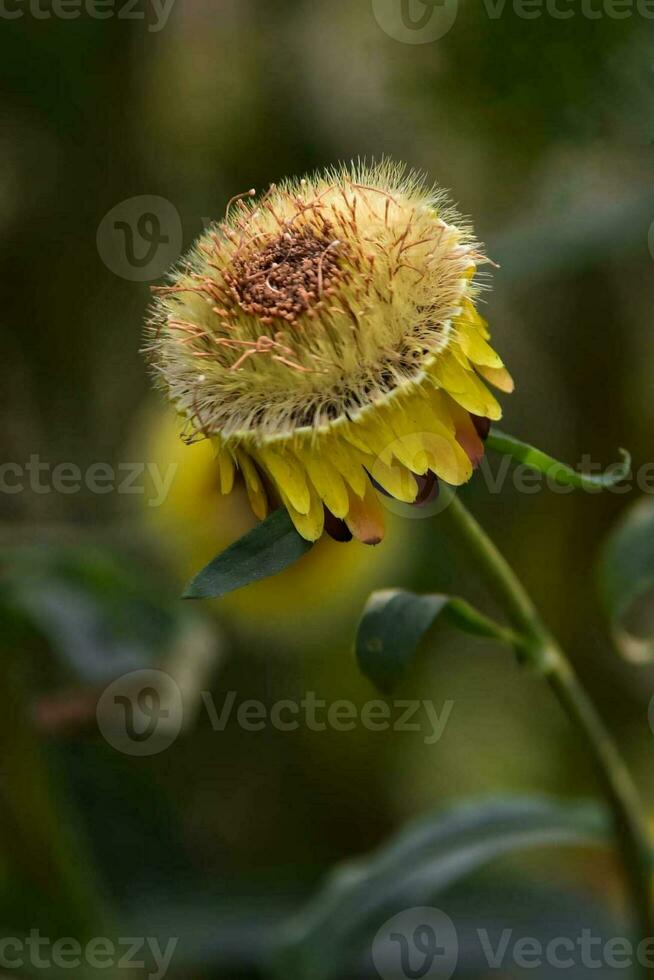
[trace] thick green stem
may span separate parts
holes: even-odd
[[[654,936],[654,865],[652,845],[639,797],[628,771],[611,737],[562,650],[543,623],[528,594],[512,569],[475,519],[457,497],[453,497],[447,513],[458,535],[464,542],[515,630],[524,638],[523,654],[542,672],[576,730],[580,732],[594,761],[598,780],[611,807],[626,873],[638,918],[639,939]],[[654,970],[644,968],[644,975],[654,976]]]

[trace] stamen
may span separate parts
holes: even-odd
[[[225,221],[227,221],[229,216],[229,212],[232,205],[236,202],[245,198],[251,198],[256,196],[256,189],[252,188],[245,192],[234,195],[228,202],[226,207],[225,214]]]

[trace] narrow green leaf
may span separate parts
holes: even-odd
[[[536,448],[492,427],[486,443],[489,449],[508,456],[547,476],[560,485],[589,490],[605,489],[614,486],[627,478],[631,471],[631,455],[624,449],[620,449],[621,461],[610,466],[603,474],[585,474],[577,471]]]
[[[373,593],[366,604],[358,627],[355,645],[357,659],[361,670],[380,690],[389,693],[403,678],[422,638],[440,616],[444,617],[458,628],[473,635],[513,643],[514,639],[511,633],[480,613],[462,599],[437,594],[419,595],[403,590],[384,590]]]
[[[642,498],[629,508],[604,544],[599,563],[599,585],[605,607],[610,618],[613,637],[621,653],[629,660],[642,663],[654,660],[654,499]]]
[[[292,920],[282,934],[274,964],[275,975],[300,980],[330,980],[347,975],[354,954],[369,947],[371,938],[387,917],[404,908],[431,903],[442,892],[498,857],[529,847],[551,845],[595,845],[607,842],[610,824],[604,811],[591,804],[562,804],[551,799],[537,797],[500,799],[463,803],[410,824],[394,840],[369,857],[337,867],[305,910]]]
[[[211,561],[188,585],[183,595],[184,599],[216,598],[254,582],[274,575],[286,569],[309,551],[313,545],[298,534],[286,510],[282,508],[273,513]]]

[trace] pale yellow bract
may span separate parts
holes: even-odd
[[[484,382],[512,391],[512,380],[489,342],[488,329],[476,309],[478,266],[486,261],[467,224],[448,206],[442,192],[430,187],[417,175],[388,162],[375,166],[355,165],[271,187],[257,202],[250,192],[231,202],[225,219],[205,233],[165,287],[158,289],[145,347],[156,375],[184,421],[188,438],[210,437],[215,445],[222,491],[230,493],[237,471],[242,475],[254,513],[263,520],[276,497],[286,507],[300,535],[315,541],[325,528],[337,538],[355,537],[374,544],[383,536],[383,514],[374,485],[407,504],[421,499],[438,478],[457,486],[468,479],[484,451],[475,418],[497,420],[502,411]]]

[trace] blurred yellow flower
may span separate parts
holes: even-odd
[[[243,482],[237,477],[233,493],[226,497],[221,494],[213,449],[210,442],[204,441],[188,446],[180,440],[176,419],[168,412],[148,411],[141,429],[138,452],[149,461],[148,473],[156,466],[161,474],[175,472],[168,493],[162,495],[154,487],[148,488],[142,498],[147,521],[183,583],[190,578],[220,551],[255,524]],[[279,575],[250,585],[247,590],[236,591],[220,599],[215,608],[260,632],[269,626],[286,635],[296,634],[300,618],[315,629],[324,630],[328,622],[338,634],[336,615],[356,617],[368,593],[388,580],[401,581],[410,561],[407,539],[410,523],[397,518],[395,532],[374,551],[360,546],[349,548],[345,555],[339,545],[327,537],[320,540],[300,561]],[[352,623],[343,622],[343,630],[351,632]]]

